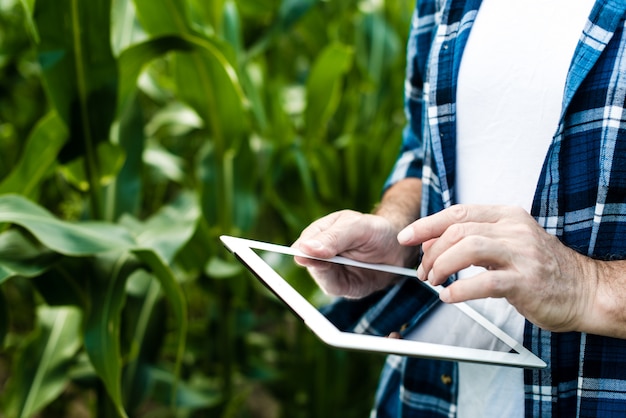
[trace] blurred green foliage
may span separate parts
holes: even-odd
[[[310,221],[341,207],[370,211],[395,158],[404,122],[402,99],[405,38],[413,5],[411,1],[354,0],[0,0],[0,410],[3,417],[111,416],[156,417],[363,417],[371,405],[382,357],[334,350],[324,346],[235,262],[218,242],[221,233],[289,244]]]

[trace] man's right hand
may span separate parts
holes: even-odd
[[[414,178],[406,178],[391,186],[385,193],[381,202],[373,214],[366,214],[349,210],[344,210],[332,213],[314,222],[304,230],[292,246],[311,256],[325,259],[338,255],[358,261],[401,266],[415,266],[418,256],[418,248],[400,245],[397,239],[397,234],[418,217],[421,203],[421,180]],[[329,294],[355,298],[363,297],[386,287],[393,282],[393,277],[380,272],[356,273],[355,269],[300,257],[295,261],[307,268],[320,287]]]
[[[303,231],[298,239],[292,246],[313,257],[328,258],[338,255],[364,262],[397,265],[403,265],[406,259],[407,249],[399,245],[396,237],[399,230],[384,217],[347,210],[343,210],[328,215],[314,222]],[[320,287],[328,294],[353,298],[363,297],[388,286],[393,280],[393,275],[335,264],[322,262],[312,259],[297,257],[295,262],[307,268]]]

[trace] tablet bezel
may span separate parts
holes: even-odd
[[[516,352],[515,353],[463,347],[353,333],[341,331],[299,293],[254,250],[264,250],[298,257],[314,258],[294,248],[237,237],[223,235],[220,238],[224,245],[268,288],[281,300],[325,343],[336,348],[434,359],[509,366],[527,368],[545,368],[547,364],[514,339],[465,303],[452,304]],[[407,276],[415,276],[414,270],[400,267],[378,264],[363,263],[343,257],[336,256],[325,261]],[[431,285],[427,282],[420,282],[438,294],[443,287]]]

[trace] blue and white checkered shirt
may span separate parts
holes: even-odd
[[[538,184],[531,213],[541,226],[568,246],[588,256],[603,259],[626,259],[626,0],[597,0],[578,45],[567,77],[560,123],[547,155]],[[456,129],[455,106],[456,85],[461,56],[481,0],[418,0],[409,39],[405,104],[408,121],[399,158],[389,178],[388,185],[407,177],[421,177],[424,185],[422,215],[432,214],[455,203],[455,143]],[[546,370],[525,370],[525,414],[530,417],[561,416],[565,417],[584,416],[589,417],[626,416],[626,340],[615,339],[578,333],[549,333],[526,321],[524,345],[549,364]],[[372,417],[454,417],[457,410],[457,368],[456,363],[390,356],[382,373]],[[434,296],[415,281],[406,281],[379,295],[373,295],[359,304],[359,320],[352,312],[349,325],[365,332],[383,335],[419,320],[435,303]]]

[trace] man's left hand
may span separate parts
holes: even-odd
[[[547,233],[527,212],[520,208],[500,206],[456,205],[433,215],[416,221],[397,234],[400,244],[409,246],[422,245],[423,257],[418,270],[418,277],[435,285],[443,284],[449,276],[471,265],[484,267],[486,271],[466,280],[458,280],[446,288],[440,296],[443,301],[451,303],[490,297],[505,298],[526,318],[542,328],[553,331],[583,330],[593,313],[600,289],[597,282],[599,262],[584,256],[565,246],[555,237]]]

